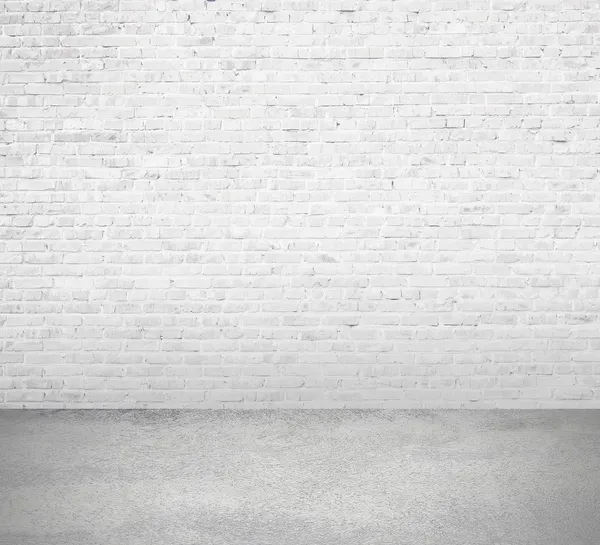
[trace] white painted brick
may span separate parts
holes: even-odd
[[[250,0],[244,3],[187,1],[154,4],[140,0],[28,1],[5,3],[0,51],[0,407],[388,408],[600,408],[600,86],[598,75],[600,8],[597,2],[478,1]]]

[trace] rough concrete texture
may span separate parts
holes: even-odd
[[[0,544],[5,545],[104,545],[108,544],[247,545],[385,544],[454,545],[590,545],[600,543],[600,411],[505,411],[483,412],[455,411],[203,411],[4,411],[0,413]]]

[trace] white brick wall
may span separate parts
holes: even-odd
[[[0,407],[600,407],[600,2],[596,0],[358,0],[215,0],[10,0],[2,2],[0,45]]]

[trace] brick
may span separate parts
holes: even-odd
[[[597,77],[597,4],[579,1],[560,13],[559,4],[508,0],[450,2],[339,0],[304,2],[252,0],[236,6],[209,2],[175,3],[166,10],[148,10],[146,2],[52,0],[33,4],[10,2],[10,21],[0,39],[2,117],[0,242],[0,407],[242,407],[553,408],[598,406],[600,366],[600,204],[598,142],[600,123]]]

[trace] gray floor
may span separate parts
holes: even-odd
[[[571,545],[600,543],[600,411],[193,411],[0,411],[0,544],[5,545],[204,545],[237,544],[252,545],[383,544],[438,545]]]

